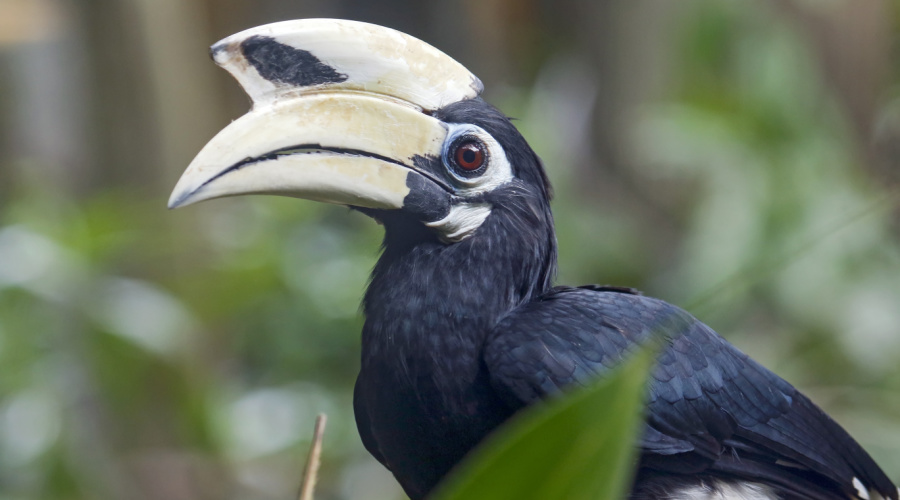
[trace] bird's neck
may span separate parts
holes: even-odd
[[[528,222],[528,216],[511,221],[496,209],[473,235],[457,244],[444,244],[419,223],[400,220],[383,220],[386,230],[385,250],[375,268],[364,302],[366,321],[363,332],[361,369],[354,396],[358,422],[370,433],[386,463],[398,477],[418,478],[403,485],[412,498],[421,498],[459,460],[512,412],[491,389],[490,377],[481,358],[482,345],[492,326],[511,309],[536,297],[550,287],[556,261],[555,239],[548,209],[545,220]]]
[[[530,210],[524,214],[511,213],[496,209],[474,235],[458,243],[446,244],[439,241],[424,227],[387,220],[384,252],[374,270],[364,303],[366,322],[363,341],[365,349],[390,349],[396,354],[430,353],[440,348],[469,348],[481,344],[486,334],[499,318],[517,306],[531,300],[550,288],[556,267],[556,244],[550,210]]]

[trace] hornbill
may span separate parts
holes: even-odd
[[[212,59],[231,73],[253,99],[252,110],[226,127],[203,148],[177,183],[169,202],[170,209],[213,198],[254,193],[284,195],[349,206],[384,224],[383,249],[364,297],[361,370],[354,390],[355,417],[364,446],[392,472],[412,500],[422,499],[485,436],[519,410],[566,387],[600,377],[656,334],[665,338],[649,386],[640,457],[631,498],[675,498],[818,499],[898,497],[898,489],[859,444],[805,396],[684,311],[668,303],[620,288],[553,286],[557,250],[550,204],[551,188],[539,158],[504,114],[480,98],[482,83],[455,60],[417,39],[387,28],[352,21],[313,19],[267,24],[229,37],[211,47]]]

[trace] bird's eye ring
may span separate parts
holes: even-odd
[[[450,148],[450,158],[453,165],[458,173],[466,177],[471,177],[479,175],[484,171],[488,156],[486,146],[479,140],[469,136],[458,138]]]

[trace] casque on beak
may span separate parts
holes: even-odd
[[[415,186],[434,185],[436,181],[416,166],[425,160],[439,157],[448,134],[447,125],[428,114],[449,103],[477,97],[483,88],[479,80],[455,60],[423,42],[393,30],[369,24],[343,20],[313,19],[277,23],[250,29],[227,38],[211,47],[212,58],[236,78],[254,102],[250,112],[228,125],[201,150],[179,180],[168,202],[171,209],[214,198],[247,194],[273,194],[374,209],[400,209]]]

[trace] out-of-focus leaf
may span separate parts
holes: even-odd
[[[608,500],[623,498],[631,482],[635,463],[636,440],[640,426],[646,383],[652,361],[652,350],[645,349],[591,386],[524,411],[493,435],[448,478],[433,498],[437,500],[527,500],[531,499]]]

